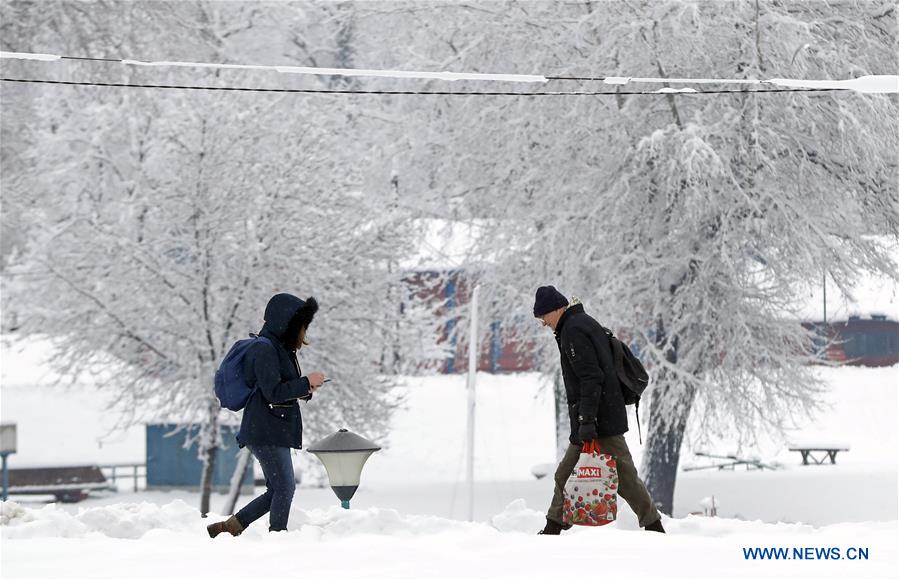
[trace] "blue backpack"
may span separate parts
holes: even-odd
[[[228,352],[215,374],[214,385],[215,394],[220,402],[221,406],[232,411],[238,411],[244,408],[254,389],[247,384],[243,371],[243,360],[248,350],[259,341],[271,344],[270,340],[264,337],[252,335],[250,338],[237,341]]]

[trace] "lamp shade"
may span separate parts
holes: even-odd
[[[368,440],[345,429],[341,430],[315,443],[308,448],[309,452],[315,454],[325,466],[331,487],[342,502],[349,502],[358,488],[363,467],[368,458],[376,451],[381,450],[379,446]]]
[[[17,428],[16,424],[2,424],[0,427],[0,453],[15,453],[17,446]]]

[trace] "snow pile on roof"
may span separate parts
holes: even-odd
[[[58,356],[60,343],[64,339],[57,339],[47,336],[36,336],[23,339],[16,334],[4,334],[0,339],[0,380],[4,388],[15,386],[49,386],[72,385],[94,386],[100,379],[107,380],[116,375],[116,361],[109,356],[96,355],[90,371],[84,371],[74,378],[61,375],[53,366],[54,357]]]
[[[51,340],[34,340],[20,341],[16,335],[4,335],[0,341],[0,380],[4,388],[19,385],[56,385],[62,382],[63,378],[51,368],[49,362],[55,347]]]
[[[416,255],[401,262],[401,266],[407,270],[449,270],[459,268],[471,259],[481,229],[488,226],[484,220],[474,220],[467,222],[462,222],[440,219],[427,219],[420,222],[425,232]]]

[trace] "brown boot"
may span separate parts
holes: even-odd
[[[661,518],[653,523],[645,526],[645,531],[652,531],[661,533],[665,533],[662,523]]]
[[[238,536],[243,532],[244,528],[237,518],[233,515],[224,521],[211,524],[207,526],[207,530],[210,537],[214,538],[219,534],[223,532],[227,532],[234,536]]]

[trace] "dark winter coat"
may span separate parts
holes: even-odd
[[[244,359],[244,374],[248,385],[255,388],[244,408],[241,426],[237,438],[239,445],[267,445],[296,448],[302,448],[302,420],[298,399],[311,399],[309,380],[302,375],[293,347],[299,330],[308,325],[317,309],[314,299],[304,301],[289,294],[278,294],[271,299],[266,309],[264,326],[259,335],[268,338],[271,344],[260,341],[247,352]]]
[[[579,444],[578,432],[580,423],[595,421],[598,436],[603,437],[624,434],[628,429],[626,408],[615,368],[609,339],[604,329],[597,321],[585,313],[583,305],[576,304],[569,307],[561,317],[554,333],[560,350],[562,373],[566,391],[571,429],[570,440],[572,444]]]

